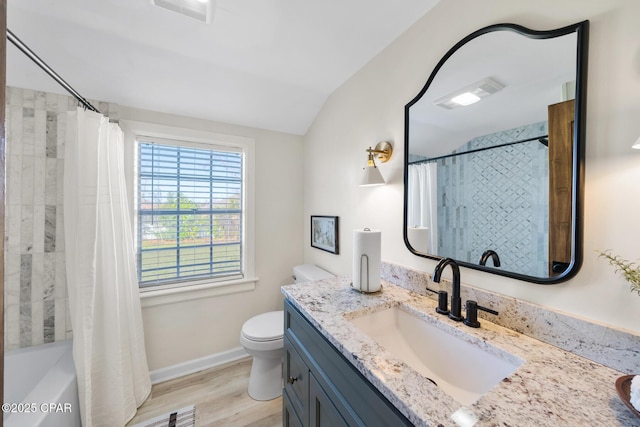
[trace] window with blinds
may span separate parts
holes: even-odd
[[[233,147],[196,147],[176,142],[138,139],[138,146],[138,236],[138,279],[141,287],[211,278],[229,278],[242,277],[243,267],[243,198],[243,152]]]

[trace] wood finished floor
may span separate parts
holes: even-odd
[[[227,427],[243,426],[260,427],[282,427],[282,397],[270,401],[260,402],[254,400],[249,397],[247,391],[248,382],[252,359],[248,358],[152,386],[151,396],[138,410],[136,415],[126,426],[131,426],[194,403],[196,410],[196,427],[222,426]]]

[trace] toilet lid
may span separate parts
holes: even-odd
[[[247,339],[255,341],[270,341],[279,339],[283,337],[284,329],[284,318],[283,311],[274,311],[255,316],[245,322],[242,328],[242,333]]]

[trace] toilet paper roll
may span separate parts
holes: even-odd
[[[407,229],[407,237],[410,244],[417,252],[424,253],[429,253],[429,227],[413,227]]]
[[[381,231],[365,229],[363,230],[354,230],[353,235],[353,287],[357,290],[367,293],[379,291],[381,286]]]

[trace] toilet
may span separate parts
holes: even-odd
[[[283,311],[272,311],[255,316],[244,322],[240,336],[240,342],[247,353],[253,357],[253,361],[249,380],[248,393],[251,398],[262,401],[277,398],[282,394],[282,365],[284,353],[283,347],[284,319]],[[305,264],[294,267],[293,274],[296,283],[318,280],[335,277],[335,276],[317,266],[310,264]]]

